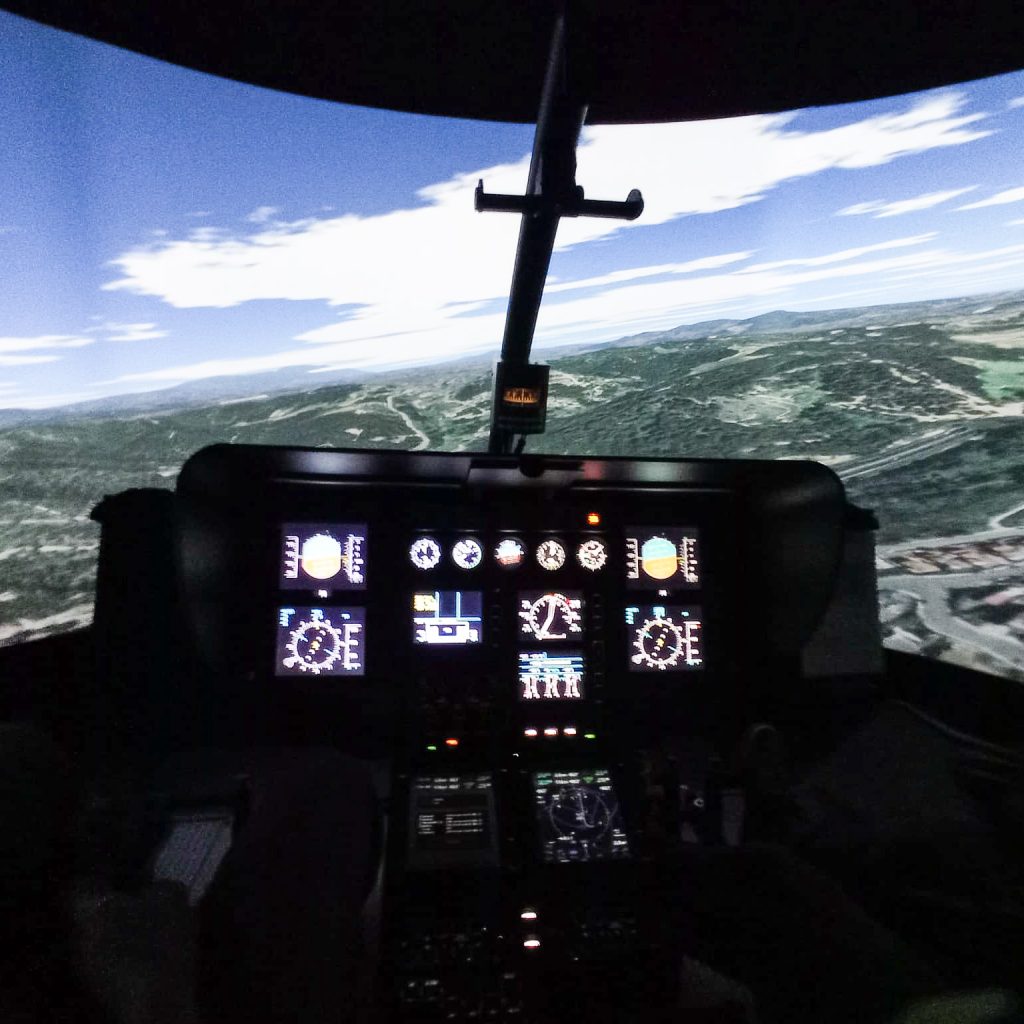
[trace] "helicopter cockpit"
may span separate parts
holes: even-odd
[[[642,191],[593,199],[576,180],[576,149],[583,124],[719,117],[900,92],[1017,67],[1013,31],[980,31],[966,2],[947,6],[943,25],[919,2],[898,2],[899,33],[850,4],[822,13],[783,3],[704,10],[661,3],[633,12],[602,2],[475,6],[449,0],[430,11],[400,3],[220,5],[203,12],[166,0],[130,16],[103,3],[3,3],[11,11],[199,70],[318,98],[537,125],[525,195],[475,188],[475,211],[522,218],[503,339],[493,372],[487,451],[403,450],[220,443],[194,451],[167,486],[96,496],[100,534],[94,617],[89,636],[2,655],[12,684],[7,719],[33,721],[77,747],[71,767],[30,741],[4,743],[18,828],[41,808],[28,840],[62,851],[12,871],[12,914],[31,938],[10,974],[14,1005],[29,1021],[66,1011],[97,1022],[259,1020],[405,1022],[719,1021],[994,1022],[1023,1020],[1016,949],[1024,933],[1019,872],[1020,693],[992,687],[975,719],[931,679],[922,689],[881,648],[872,513],[852,502],[835,470],[810,459],[575,456],[527,451],[559,386],[530,351],[561,220],[641,217]],[[983,822],[952,763],[993,811]],[[61,796],[39,796],[17,779],[34,774]],[[914,813],[933,801],[936,827],[925,833]],[[943,452],[947,437],[926,435],[921,452]],[[1023,29],[1021,11],[1007,4],[999,16]],[[906,62],[907,32],[919,51]]]

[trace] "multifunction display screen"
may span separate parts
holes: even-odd
[[[629,858],[628,838],[624,830],[618,801],[609,772],[605,769],[537,772],[532,777],[541,854],[545,863],[560,863]]]
[[[574,591],[555,592],[551,591],[525,591],[519,593],[519,607],[520,637],[531,641],[546,642],[579,641],[583,632],[583,617],[584,603],[582,593]]]
[[[518,675],[519,697],[520,701],[551,701],[578,700],[584,698],[584,658],[580,651],[551,653],[547,651],[521,651],[518,657]]]
[[[629,670],[635,672],[676,672],[703,668],[702,627],[702,613],[700,607],[654,604],[627,606],[625,613],[629,644]]]
[[[420,776],[413,780],[410,807],[410,867],[445,867],[449,866],[491,864],[497,861],[496,825],[491,776],[486,773],[479,774]]]
[[[437,645],[474,645],[482,642],[482,593],[478,591],[446,590],[415,593],[412,598],[413,614],[413,639],[416,644]]]
[[[362,590],[366,588],[367,524],[292,524],[282,526],[282,544],[279,586],[283,589],[303,589]]]
[[[360,676],[364,674],[363,651],[364,647],[365,609],[357,607],[294,607],[280,607],[278,614],[275,674],[279,676]]]
[[[627,586],[631,589],[668,588],[695,588],[701,585],[700,557],[697,530],[689,527],[668,528],[658,527],[626,527]]]

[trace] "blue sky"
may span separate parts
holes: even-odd
[[[474,214],[471,193],[479,176],[493,192],[523,190],[533,129],[364,110],[275,93],[190,72],[0,14],[0,407],[41,407],[285,367],[317,373],[341,367],[379,369],[498,351],[518,226],[515,216]],[[828,308],[1024,288],[1024,72],[914,95],[788,114],[689,124],[587,128],[581,140],[578,179],[591,197],[622,199],[632,186],[642,189],[648,208],[638,222],[566,221],[560,231],[535,348],[623,336],[721,316],[746,317],[773,309]]]

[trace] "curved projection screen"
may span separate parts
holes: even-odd
[[[498,350],[518,226],[517,218],[473,213],[473,187],[509,193],[524,189],[532,137],[530,127],[454,121],[362,109],[274,93],[189,72],[0,13],[0,555],[0,644],[23,642],[89,623],[98,536],[88,510],[105,495],[136,486],[169,486],[187,455],[213,441],[463,450],[486,444],[490,362]],[[619,198],[638,186],[647,206],[638,222],[564,221],[538,326],[536,351],[553,366],[548,431],[532,449],[583,454],[815,458],[836,468],[854,501],[877,512],[882,620],[888,645],[1024,680],[1024,169],[1024,72],[868,103],[699,123],[587,128],[581,138],[578,179],[593,198]]]

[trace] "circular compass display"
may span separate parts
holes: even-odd
[[[591,785],[571,785],[558,788],[549,799],[547,809],[550,826],[557,836],[570,837],[589,846],[599,845],[612,820],[613,811],[607,804],[601,791]]]
[[[564,545],[558,540],[552,538],[544,541],[538,546],[536,553],[537,560],[541,567],[549,571],[559,570],[565,563],[567,555]]]
[[[433,538],[428,536],[416,539],[409,548],[409,559],[415,567],[422,570],[429,570],[434,568],[439,564],[442,554],[440,544]]]
[[[299,621],[289,635],[286,645],[286,650],[289,656],[284,662],[285,667],[315,674],[330,671],[341,657],[345,646],[340,631],[329,622],[323,620]]]
[[[476,568],[481,562],[483,558],[483,549],[479,541],[471,537],[459,539],[454,545],[452,551],[452,559],[459,568],[470,570]]]
[[[702,616],[700,607],[652,604],[643,606],[630,606],[626,608],[626,621],[629,631],[631,648],[629,670],[636,672],[684,671],[699,669],[703,666],[702,649]]]
[[[665,670],[676,666],[685,653],[686,645],[683,629],[668,619],[656,617],[644,621],[637,631],[633,645],[635,652],[632,657],[634,663],[652,669]]]
[[[506,537],[497,544],[494,550],[494,558],[502,568],[517,568],[525,561],[526,551],[524,544],[518,539],[513,537]]]
[[[520,610],[521,632],[539,641],[557,641],[569,639],[582,633],[582,596],[578,593],[557,593],[528,592],[520,594]]]
[[[580,543],[576,554],[577,560],[584,569],[593,572],[600,570],[607,563],[607,547],[602,539],[592,538]]]

